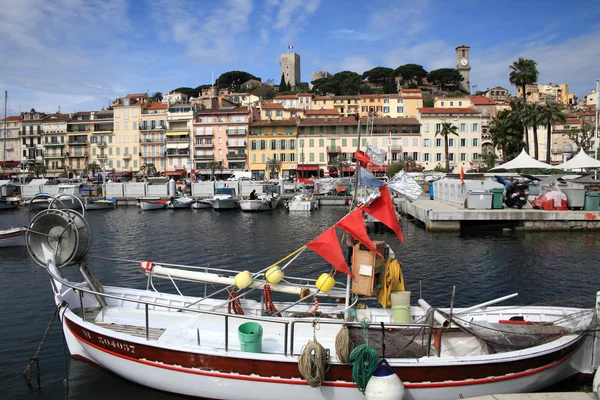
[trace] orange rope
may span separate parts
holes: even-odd
[[[230,300],[228,303],[228,314],[232,314],[232,309],[236,314],[240,315],[244,315],[244,310],[242,309],[240,300],[238,297],[238,293],[235,291],[231,291],[229,294],[228,300]]]
[[[266,312],[268,315],[275,316],[281,316],[279,313],[277,309],[274,305],[272,299],[272,292],[271,288],[268,284],[264,284],[264,296]]]

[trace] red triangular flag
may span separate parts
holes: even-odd
[[[352,276],[343,254],[340,244],[335,231],[335,227],[331,227],[314,240],[307,244],[306,246],[318,254],[331,264],[337,270]]]
[[[356,151],[354,157],[359,164],[360,164],[362,168],[366,168],[369,164],[374,164],[371,160],[369,155],[363,151]]]
[[[362,214],[361,209],[357,209],[350,213],[341,220],[336,223],[336,227],[337,226],[346,231],[372,251],[376,253],[383,258],[383,257],[377,250],[375,245],[372,241],[368,235]]]
[[[394,231],[401,242],[403,242],[403,237],[398,222],[392,201],[386,184],[379,189],[380,193],[379,197],[373,201],[370,205],[362,207],[362,210],[366,212],[385,225]]]

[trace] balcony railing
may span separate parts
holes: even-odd
[[[61,153],[48,152],[44,154],[44,157],[48,159],[51,158],[60,158],[60,159],[64,158],[65,154],[61,152]]]
[[[242,159],[245,160],[246,158],[246,153],[228,153],[227,155],[227,159],[230,160]]]
[[[326,149],[328,153],[340,153],[341,151],[341,146],[327,146]]]
[[[214,144],[212,143],[199,143],[195,144],[195,147],[200,148],[213,148],[214,146]]]
[[[189,150],[187,151],[180,151],[174,150],[176,151],[168,151],[166,152],[166,156],[171,157],[180,157],[189,156],[190,154]]]
[[[132,156],[131,153],[125,153],[127,154],[123,154],[123,156],[122,156],[124,160],[128,160],[131,159]]]
[[[390,145],[391,152],[392,151],[402,151],[403,149],[402,145]]]
[[[139,130],[150,131],[162,130],[166,130],[166,126],[165,125],[151,126],[144,125],[140,125],[139,128]]]
[[[166,142],[189,142],[189,135],[185,135],[187,136],[170,136],[166,137]]]
[[[196,132],[196,136],[205,136],[212,137],[214,134],[212,130],[208,131],[200,132]]]
[[[105,141],[100,141],[98,142],[92,142],[92,144],[96,144],[99,148],[106,148],[107,146],[107,142]]]
[[[228,136],[242,135],[246,135],[247,134],[247,130],[243,129],[228,129],[227,128],[226,133]]]
[[[246,147],[246,143],[244,141],[240,142],[236,141],[228,141],[227,144],[228,147]]]
[[[88,143],[88,141],[86,140],[69,140],[68,143],[68,145],[87,145]]]
[[[165,139],[163,138],[142,138],[141,140],[140,138],[140,143],[144,144],[145,143],[157,143],[161,144],[165,143]]]
[[[195,154],[194,158],[196,159],[205,160],[212,160],[214,156],[214,154]]]
[[[107,159],[107,155],[105,154],[101,154],[97,155],[97,158],[100,160],[105,160]]]

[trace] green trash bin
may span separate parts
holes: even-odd
[[[493,194],[492,203],[492,208],[495,209],[502,209],[503,207],[503,197],[504,189],[500,188],[495,188],[488,190]]]
[[[599,211],[600,209],[600,192],[591,191],[587,191],[585,197],[585,201],[584,210],[589,211]]]
[[[239,326],[238,331],[238,335],[240,346],[242,352],[261,353],[262,351],[262,339],[263,329],[261,325],[255,322],[247,322]]]

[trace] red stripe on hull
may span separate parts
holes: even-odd
[[[167,349],[131,342],[102,335],[82,327],[65,317],[68,329],[80,341],[99,350],[114,356],[155,367],[182,372],[229,379],[300,385],[307,385],[298,370],[297,363],[291,362],[252,360],[223,356],[207,355]],[[451,387],[483,384],[514,379],[531,375],[556,367],[572,356],[584,342],[583,337],[567,347],[545,355],[527,359],[509,362],[450,366],[419,366],[393,367],[395,372],[405,384],[406,388],[421,389]],[[353,387],[351,366],[342,365],[331,365],[325,379],[324,386]]]

